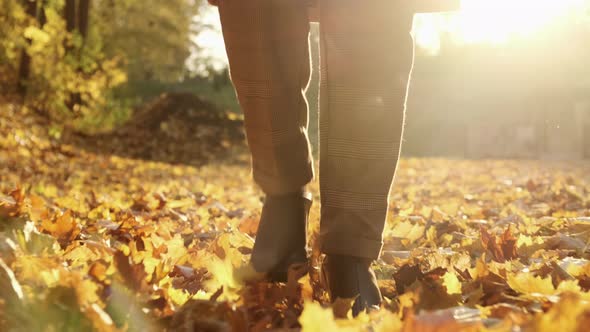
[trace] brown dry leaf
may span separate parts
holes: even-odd
[[[418,281],[408,288],[418,296],[418,300],[413,307],[417,310],[434,310],[445,309],[457,306],[462,303],[462,298],[461,294],[449,294],[447,290],[440,280],[425,279],[424,281]]]
[[[505,262],[506,260],[510,260],[518,258],[517,247],[517,239],[512,235],[511,226],[509,226],[499,238],[491,234],[482,226],[480,229],[482,246],[488,251],[493,259],[498,262]]]
[[[502,250],[499,247],[496,241],[496,237],[490,234],[484,227],[480,227],[481,239],[482,245],[484,249],[486,249],[493,259],[500,262],[504,262],[505,261]]]
[[[80,232],[80,230],[76,221],[72,214],[71,210],[67,210],[66,212],[55,217],[54,221],[47,219],[42,220],[41,225],[43,231],[55,237],[64,248],[68,243],[77,237]]]
[[[120,251],[117,251],[113,256],[113,261],[115,266],[119,273],[119,277],[123,280],[126,286],[136,291],[143,291],[147,288],[145,268],[144,268],[143,264],[136,264],[132,263],[131,258]]]
[[[239,225],[238,228],[240,232],[253,236],[255,235],[258,227],[259,221],[259,216],[251,216],[242,220]]]
[[[106,280],[107,276],[108,265],[106,261],[102,260],[98,260],[94,262],[93,262],[89,269],[89,270],[88,274],[98,282],[103,282]]]
[[[403,294],[408,286],[412,285],[412,284],[421,279],[425,277],[418,265],[412,265],[406,264],[399,269],[393,276],[395,281],[396,289],[398,294]]]
[[[340,319],[346,319],[348,318],[355,300],[354,298],[350,299],[337,298],[332,304],[332,308],[334,315],[335,318]]]
[[[500,239],[500,243],[499,244],[502,250],[504,258],[507,260],[517,259],[518,257],[517,248],[516,244],[518,239],[512,234],[512,226],[510,225],[502,235]]]
[[[234,308],[228,303],[217,303],[213,301],[195,300],[191,300],[182,306],[174,315],[171,322],[170,327],[174,331],[216,331],[223,332],[247,330],[247,320],[243,312]]]

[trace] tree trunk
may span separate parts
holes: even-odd
[[[66,28],[68,32],[73,32],[76,27],[76,0],[66,0],[65,3],[64,13],[64,17],[66,22]]]
[[[79,5],[79,31],[84,40],[88,36],[89,20],[90,4],[90,0],[80,0]]]
[[[21,55],[19,67],[19,71],[17,83],[17,93],[23,98],[25,97],[27,90],[27,81],[30,75],[31,63],[31,58],[26,49],[23,49]],[[37,16],[37,0],[24,0],[24,5],[27,15],[28,15],[36,20]],[[31,44],[31,40],[27,40],[27,44]]]
[[[45,8],[47,4],[48,0],[41,0],[40,8],[38,10],[38,19],[40,27],[43,27],[47,22],[47,18]]]
[[[78,17],[77,13],[78,1],[76,0],[65,0],[64,12],[63,13],[66,24],[66,29],[69,34],[73,34],[78,27]],[[75,105],[79,103],[80,97],[78,93],[70,94],[70,95],[66,102],[68,109],[73,110]],[[66,38],[65,49],[66,53],[70,54],[73,50],[72,45]]]
[[[82,42],[84,46],[87,37],[88,36],[89,20],[90,4],[90,0],[78,0],[78,19],[77,24],[78,31],[82,37]],[[75,93],[72,97],[74,104],[80,105],[83,103],[81,93]],[[79,51],[78,57],[81,63],[82,50]],[[78,68],[78,73],[82,73],[82,68]]]
[[[88,36],[89,20],[90,4],[90,0],[78,0],[78,31],[82,37],[82,42],[84,46],[87,37]],[[74,104],[80,105],[83,103],[81,93],[75,93],[72,97]],[[80,50],[78,57],[81,62],[82,51]],[[82,72],[82,68],[78,68],[78,73]]]

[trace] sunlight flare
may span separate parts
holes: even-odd
[[[483,44],[502,45],[516,39],[529,38],[541,35],[554,25],[573,15],[587,9],[589,1],[583,0],[484,0],[462,0],[462,9],[458,12],[445,15],[435,14],[422,14],[417,16],[414,29],[417,44],[431,53],[437,54],[440,49],[441,35],[447,34],[456,42],[466,44],[479,43]]]

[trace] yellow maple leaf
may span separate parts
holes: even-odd
[[[485,253],[477,260],[474,268],[470,268],[468,269],[469,273],[474,280],[476,280],[484,277],[488,275],[489,273],[490,272],[485,260]]]
[[[432,207],[426,206],[422,206],[422,207],[419,212],[419,214],[425,218],[429,219],[431,217],[432,211]]]
[[[239,296],[236,291],[243,286],[244,281],[260,278],[261,276],[249,266],[245,266],[237,268],[233,266],[231,259],[227,257],[223,260],[215,255],[208,255],[208,258],[203,257],[207,262],[206,267],[212,278],[204,282],[205,289],[211,294],[223,287],[223,292],[219,299],[222,300],[236,300]]]
[[[173,238],[167,241],[166,240],[167,253],[162,256],[169,259],[176,264],[177,264],[180,259],[187,254],[187,250],[184,245],[184,241],[180,234],[176,234]]]
[[[553,332],[557,331],[562,332],[573,332],[586,330],[587,326],[579,326],[584,321],[579,319],[590,310],[590,304],[587,302],[582,300],[577,294],[571,293],[567,293],[562,296],[560,301],[556,304],[546,313],[538,314],[534,322],[534,327],[530,330],[541,332]]]
[[[533,240],[531,236],[523,235],[525,234],[520,234],[517,241],[517,247],[520,248],[524,246],[529,246],[533,245]]]
[[[575,292],[577,293],[582,291],[580,286],[578,280],[563,280],[565,281],[560,282],[558,286],[557,287],[557,291],[560,292]]]
[[[421,225],[415,224],[410,223],[412,222],[406,221],[402,221],[397,223],[391,232],[394,237],[396,237],[409,240],[410,244],[411,243],[422,237],[424,235],[425,227]]]
[[[190,299],[191,295],[186,291],[182,289],[177,289],[173,287],[169,287],[166,291],[168,296],[173,303],[180,306],[184,304]]]
[[[453,294],[462,294],[462,286],[456,274],[451,272],[447,272],[442,278],[443,280],[443,284],[447,290],[447,293],[452,295]]]
[[[525,294],[535,294],[552,295],[555,293],[555,289],[553,286],[551,277],[543,278],[535,276],[531,273],[520,273],[516,274],[508,274],[507,281],[509,286],[514,290],[520,293]]]
[[[343,327],[338,325],[334,317],[333,311],[328,308],[324,308],[318,303],[309,301],[305,301],[304,309],[299,319],[299,323],[302,325],[301,332],[323,332],[327,331],[346,332],[360,331],[363,329],[349,326]]]

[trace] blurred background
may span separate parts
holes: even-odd
[[[413,32],[416,42],[416,58],[408,106],[408,114],[403,153],[407,156],[433,156],[465,158],[511,158],[575,160],[590,159],[590,0],[462,0],[462,11],[454,13],[416,15]],[[149,0],[0,0],[0,98],[20,100],[29,109],[49,119],[53,134],[57,137],[70,130],[87,135],[96,135],[120,130],[130,123],[146,123],[169,136],[182,133],[173,127],[187,122],[169,119],[170,113],[216,112],[232,119],[239,119],[240,113],[228,75],[227,64],[216,9],[199,0],[171,0],[166,2]],[[312,118],[310,132],[313,143],[317,145],[318,26],[313,24],[311,37],[314,72],[309,91]]]

